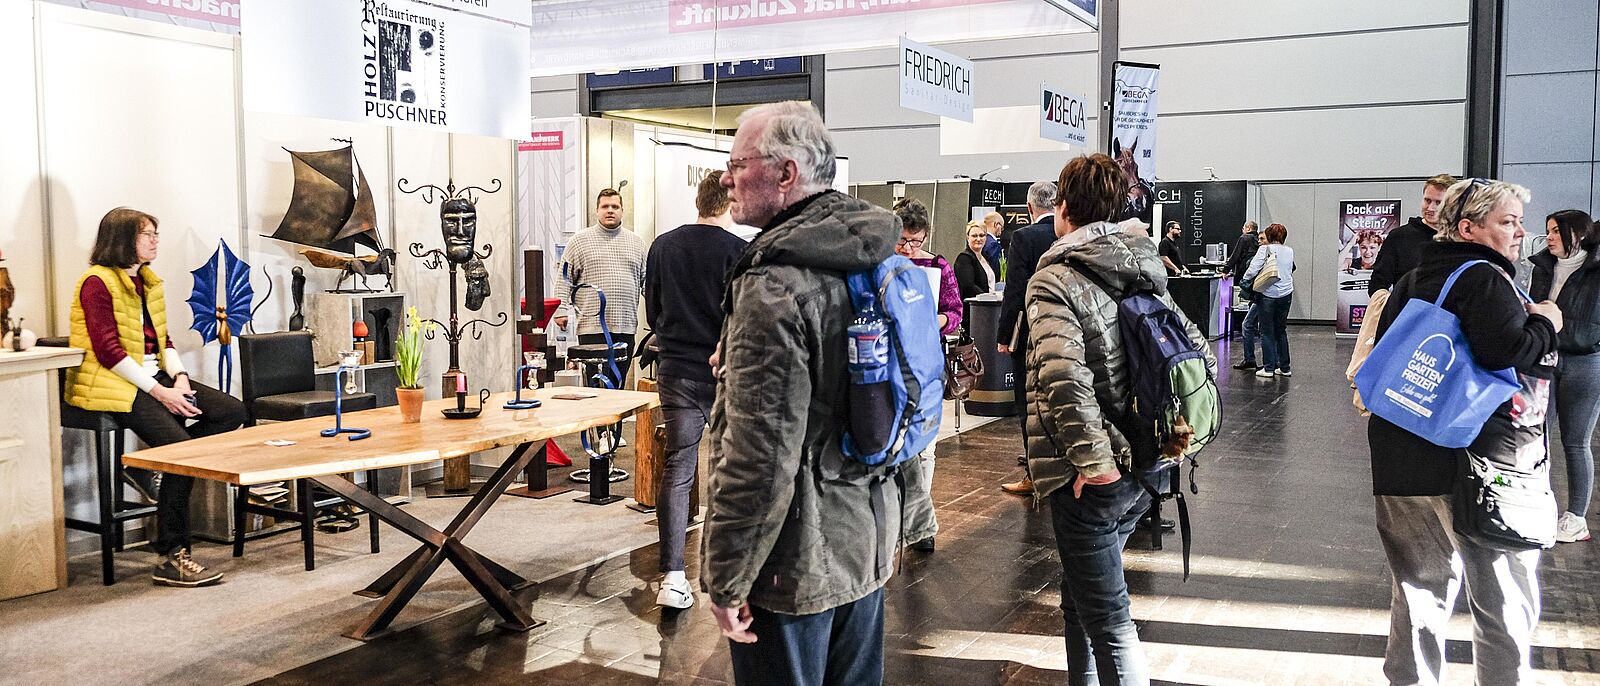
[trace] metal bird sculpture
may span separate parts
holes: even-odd
[[[224,240],[220,246],[204,264],[191,272],[193,279],[193,291],[187,301],[193,314],[192,328],[201,334],[204,343],[218,341],[221,347],[218,365],[218,377],[221,391],[230,393],[232,369],[231,345],[234,332],[242,332],[251,318],[251,308],[254,292],[250,280],[250,265],[236,257]]]

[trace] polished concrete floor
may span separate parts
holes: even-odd
[[[1202,453],[1198,495],[1191,497],[1196,525],[1193,575],[1184,582],[1176,537],[1154,552],[1148,534],[1135,534],[1126,557],[1134,611],[1157,684],[1378,684],[1387,623],[1389,584],[1374,528],[1364,422],[1354,414],[1342,372],[1350,345],[1336,343],[1326,327],[1293,330],[1294,378],[1266,380],[1225,369],[1219,380],[1226,410],[1224,435]],[[942,528],[936,553],[909,553],[886,595],[886,683],[948,686],[1065,683],[1057,563],[1047,511],[995,487],[1021,474],[1014,461],[1021,447],[1013,421],[999,421],[940,443],[935,496]],[[526,634],[503,633],[483,607],[457,612],[267,680],[275,684],[372,683],[724,684],[731,681],[727,649],[704,607],[664,612],[653,603],[657,558],[653,545],[529,589],[523,597],[547,624]],[[1542,682],[1554,684],[1600,684],[1600,547],[1592,542],[1559,546],[1545,555],[1542,570],[1544,610],[1533,657]],[[1446,683],[1471,683],[1471,627],[1462,604],[1450,634]],[[1565,494],[1563,470],[1557,458],[1557,492]]]

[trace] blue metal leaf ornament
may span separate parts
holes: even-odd
[[[231,348],[232,338],[235,332],[242,332],[249,321],[254,293],[250,281],[250,266],[235,255],[224,240],[206,262],[191,272],[193,279],[193,289],[188,301],[193,317],[191,328],[201,335],[204,343],[218,341],[221,346],[218,364],[218,377],[222,392],[230,392],[232,367]]]

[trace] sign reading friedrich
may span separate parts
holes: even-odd
[[[363,95],[363,113],[366,118],[423,123],[442,127],[447,126],[447,87],[445,24],[443,17],[418,15],[408,10],[391,10],[386,2],[364,0],[362,23]]]

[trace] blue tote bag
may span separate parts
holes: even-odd
[[[1449,276],[1435,302],[1411,298],[1356,374],[1355,382],[1363,403],[1372,413],[1436,445],[1451,448],[1467,448],[1479,434],[1489,416],[1521,386],[1513,369],[1485,370],[1473,358],[1457,317],[1441,306],[1459,276],[1471,266],[1490,263],[1476,259],[1460,266]],[[1528,297],[1518,288],[1519,295],[1526,301]]]

